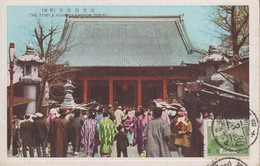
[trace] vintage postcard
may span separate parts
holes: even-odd
[[[43,1],[6,1],[1,1],[0,19],[1,23],[1,78],[0,85],[2,94],[1,101],[1,165],[5,166],[22,164],[31,165],[132,165],[205,165],[216,166],[220,165],[259,166],[259,4],[258,0],[244,1],[202,1],[198,2],[188,1],[141,1],[75,2],[66,0]]]

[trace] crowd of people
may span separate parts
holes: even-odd
[[[68,145],[71,144],[74,157],[78,156],[80,151],[83,150],[87,157],[94,157],[96,153],[100,153],[100,157],[111,157],[112,149],[116,141],[117,157],[121,157],[121,153],[124,157],[128,157],[127,147],[136,145],[139,156],[144,157],[171,157],[170,149],[171,145],[176,147],[179,157],[183,157],[182,148],[190,148],[190,140],[192,133],[192,124],[188,117],[186,109],[182,106],[175,115],[170,114],[167,110],[157,107],[150,109],[146,109],[140,106],[136,109],[132,108],[123,108],[119,106],[114,110],[111,104],[106,109],[101,107],[86,110],[74,109],[69,109],[65,107],[55,108],[50,109],[49,115],[45,117],[40,112],[33,115],[26,114],[22,119],[15,118],[13,125],[13,139],[12,148],[13,156],[18,155],[20,149],[22,149],[23,157],[27,157],[27,150],[31,158],[35,156],[34,151],[36,151],[38,157],[67,157],[68,151]]]

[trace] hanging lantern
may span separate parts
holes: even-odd
[[[128,85],[125,84],[122,86],[122,90],[126,92],[128,89]]]

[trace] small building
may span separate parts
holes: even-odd
[[[119,16],[97,17],[89,17],[68,15],[66,19],[59,45],[60,47],[69,48],[57,61],[56,64],[68,64],[69,67],[79,69],[73,81],[75,88],[73,94],[74,99],[78,103],[95,100],[103,104],[118,104],[128,106],[132,106],[143,105],[155,99],[160,98],[166,100],[172,97],[177,99],[177,83],[197,80],[200,76],[205,74],[201,68],[198,60],[204,57],[203,53],[194,48],[188,36],[183,19],[183,15],[175,16]]]

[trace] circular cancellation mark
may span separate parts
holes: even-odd
[[[227,157],[219,159],[208,165],[209,166],[217,166],[221,165],[225,166],[223,165],[230,166],[234,165],[239,166],[247,166],[247,164],[241,160],[237,158],[231,157]]]
[[[222,148],[227,151],[233,152],[237,152],[246,150],[257,140],[259,132],[259,121],[255,113],[251,110],[249,110],[249,119],[213,119],[212,124],[211,130],[213,137],[218,145]]]

